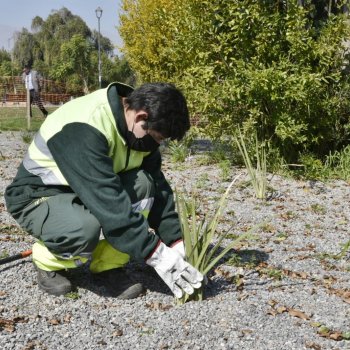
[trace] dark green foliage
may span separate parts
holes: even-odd
[[[97,71],[98,61],[98,34],[97,30],[91,31],[82,19],[63,7],[59,10],[53,10],[45,20],[37,15],[32,21],[31,31],[25,28],[15,36],[14,47],[12,53],[13,57],[12,66],[7,63],[7,58],[0,51],[0,75],[19,75],[24,65],[28,64],[41,73],[45,79],[55,79],[65,83],[67,93],[75,95],[81,95],[97,88],[98,84],[98,75]],[[113,57],[113,47],[111,40],[101,35],[100,39],[102,76],[105,85],[116,80],[128,83],[134,83],[134,77],[124,58]]]
[[[223,133],[234,134],[237,125],[242,125],[247,133],[257,130],[260,139],[270,140],[273,147],[277,147],[284,158],[289,162],[298,160],[299,153],[308,150],[320,156],[327,154],[331,149],[342,147],[348,140],[349,98],[349,82],[348,75],[344,73],[345,51],[341,44],[349,31],[343,17],[330,16],[325,22],[315,24],[309,17],[307,10],[292,4],[283,12],[275,8],[273,2],[263,2],[243,1],[235,3],[218,1],[213,31],[216,39],[212,41],[210,50],[212,57],[208,58],[207,65],[211,66],[210,75],[201,87],[206,90],[205,98],[210,97],[210,102],[203,112],[208,116],[213,136],[218,137]]]
[[[345,2],[323,1],[288,1],[266,0],[262,1],[244,0],[237,1],[215,0],[194,1],[188,0],[185,4],[181,1],[170,12],[156,10],[148,16],[162,17],[162,26],[168,30],[158,33],[157,55],[141,60],[133,53],[133,40],[124,39],[128,44],[125,53],[132,58],[133,66],[141,79],[162,79],[177,83],[185,92],[192,112],[196,117],[206,121],[205,132],[213,138],[227,137],[232,138],[237,131],[237,127],[241,127],[245,135],[253,135],[257,132],[259,141],[266,140],[286,162],[298,162],[301,154],[308,152],[321,159],[331,151],[342,149],[349,141],[350,92],[348,55],[345,43],[349,34]],[[138,1],[137,11],[141,11],[142,6],[147,6],[147,1]],[[146,53],[152,43],[145,41],[142,48]],[[147,32],[153,29],[144,22],[141,30]]]

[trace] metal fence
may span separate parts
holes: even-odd
[[[10,76],[2,76],[0,79],[0,106],[14,106],[25,105],[26,101],[26,89],[21,77],[17,76],[12,77]],[[73,97],[67,93],[64,84],[58,83],[54,81],[50,80],[42,79],[41,98],[45,105],[60,105],[68,101]]]

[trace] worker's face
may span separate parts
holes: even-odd
[[[165,139],[161,134],[161,133],[155,130],[147,129],[147,120],[145,120],[138,123],[135,123],[135,125],[133,131],[133,132],[137,138],[141,138],[147,135],[150,135],[159,145]]]
[[[152,130],[147,128],[147,122],[148,116],[146,112],[142,111],[132,111],[128,110],[128,115],[127,117],[129,121],[128,126],[129,131],[127,137],[129,145],[132,148],[139,151],[143,151],[147,152],[156,150],[164,139],[164,137],[158,131]]]

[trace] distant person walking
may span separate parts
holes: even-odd
[[[41,79],[42,79],[38,72],[34,70],[33,69],[32,71],[30,66],[26,65],[23,70],[22,79],[25,84],[26,89],[29,89],[30,93],[30,117],[32,117],[32,110],[31,108],[32,104],[36,104],[43,114],[44,117],[47,117],[48,113],[48,112],[43,105],[40,95],[41,83]]]

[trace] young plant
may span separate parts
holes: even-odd
[[[221,172],[221,173],[220,177],[222,181],[227,181],[230,176],[230,161],[226,159],[219,162],[218,167],[220,168]]]
[[[184,143],[179,142],[175,141],[171,141],[168,146],[170,153],[171,160],[176,163],[181,163],[185,162],[186,159],[190,152],[189,151],[189,147]]]
[[[325,170],[329,175],[329,177],[339,178],[349,182],[350,178],[350,145],[348,145],[340,151],[335,151],[334,153],[330,152],[326,159],[324,166]]]
[[[22,139],[24,143],[29,144],[30,144],[33,138],[33,135],[32,134],[28,132],[24,132],[22,135]]]
[[[256,166],[254,167],[250,156],[248,152],[244,138],[240,130],[239,131],[239,135],[235,137],[235,141],[238,147],[241,154],[249,175],[251,183],[254,189],[256,197],[259,199],[265,199],[267,191],[267,163],[266,154],[265,143],[259,143],[256,136],[255,150]]]
[[[218,262],[224,256],[240,241],[249,237],[250,233],[243,234],[237,237],[220,252],[218,254],[218,249],[223,241],[228,236],[230,229],[220,235],[215,244],[212,245],[213,239],[218,227],[219,222],[223,215],[227,200],[228,195],[233,185],[240,176],[236,176],[220,199],[217,209],[212,217],[207,216],[202,219],[198,218],[196,211],[197,207],[194,196],[190,200],[192,205],[186,205],[187,201],[184,196],[176,191],[176,204],[179,215],[186,252],[186,259],[191,265],[195,267],[205,276]],[[200,288],[195,290],[194,294],[190,296],[186,294],[180,299],[178,299],[178,304],[183,304],[189,300],[199,301],[204,299],[204,285]]]

